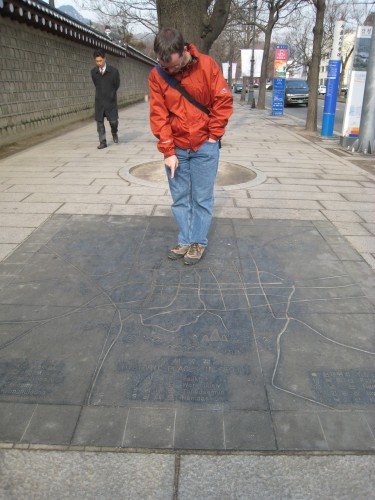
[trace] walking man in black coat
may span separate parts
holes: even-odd
[[[104,50],[98,48],[94,53],[96,67],[91,70],[91,76],[96,89],[95,102],[95,119],[97,122],[97,129],[100,143],[97,149],[102,149],[107,147],[105,126],[104,125],[104,117],[106,117],[110,124],[114,144],[118,142],[118,119],[117,96],[117,91],[120,85],[120,78],[118,70],[106,63],[106,56]]]

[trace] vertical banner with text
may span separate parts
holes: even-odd
[[[357,35],[353,57],[353,62],[348,91],[344,117],[342,135],[339,142],[346,147],[351,145],[359,136],[359,127],[361,119],[363,100],[371,42],[372,32],[373,28],[370,26],[360,26],[357,31]]]
[[[282,116],[284,109],[284,101],[285,87],[286,71],[288,56],[288,45],[277,45],[275,54],[274,67],[273,93],[272,106],[272,116]]]
[[[333,43],[328,69],[326,92],[323,115],[321,134],[323,136],[331,136],[333,135],[338,89],[340,80],[341,56],[345,24],[344,21],[336,21],[334,30]]]

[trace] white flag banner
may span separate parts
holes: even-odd
[[[236,78],[236,73],[237,63],[232,62],[232,80],[235,80]]]
[[[241,49],[241,64],[242,72],[241,76],[249,77],[250,75],[251,64],[252,54],[252,49]],[[263,49],[254,49],[254,77],[259,78],[261,74],[261,67],[263,56]]]
[[[226,80],[228,80],[229,67],[229,63],[227,62],[223,63],[222,62],[222,67],[223,75]]]

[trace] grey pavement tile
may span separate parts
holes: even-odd
[[[237,499],[256,500],[283,499],[303,499],[314,500],[331,498],[335,500],[372,499],[375,487],[374,470],[374,456],[223,456],[216,457],[190,455],[181,457],[181,464],[178,494],[179,500],[189,500],[193,498],[197,500]]]
[[[74,445],[93,446],[104,446],[121,447],[123,443],[123,438],[129,410],[127,408],[90,406],[83,408],[71,443]]]
[[[11,442],[20,441],[36,409],[36,405],[32,404],[24,404],[5,402],[0,402],[0,441]]]
[[[278,450],[297,450],[301,451],[316,450],[328,450],[328,445],[325,439],[323,431],[317,414],[312,412],[291,412],[285,411],[283,412],[272,412],[272,416],[274,425]]]
[[[361,225],[366,229],[366,230],[375,235],[375,223],[365,223]]]
[[[363,260],[358,252],[362,249],[356,245],[352,243],[355,248],[350,247],[344,237],[334,236],[325,238],[332,250],[337,256],[340,260],[344,261],[349,260],[356,260],[358,261]],[[347,237],[348,240],[351,237]],[[375,236],[374,241],[375,243]]]
[[[15,248],[17,248],[17,244],[10,244],[2,243],[4,244],[0,244],[0,261],[4,259],[9,255],[10,255]]]
[[[375,235],[375,224],[373,224],[374,227],[372,231],[371,224],[365,224],[345,222],[336,222],[334,224],[339,233],[346,236],[369,236],[371,233]]]
[[[371,450],[375,450],[375,438],[363,414],[354,412],[339,412],[337,413],[329,413],[319,414],[319,418],[323,429],[324,434],[330,450],[334,451],[345,450],[360,451]]]
[[[359,223],[364,221],[365,220],[355,213],[349,210],[321,210],[322,214],[329,220],[333,222],[357,222]]]
[[[22,220],[22,215],[26,221],[29,220],[32,222],[36,221],[34,225],[39,226],[46,218],[46,214],[48,215],[54,212],[62,203],[28,203],[24,202],[14,203],[8,203],[4,202],[0,203],[0,221],[5,218],[6,215],[10,216],[13,215],[13,219],[17,224],[17,219]]]
[[[375,203],[348,202],[346,201],[340,202],[334,201],[324,200],[320,202],[326,210],[334,210],[338,211],[347,210],[353,211],[360,212],[374,211],[375,207]]]
[[[375,283],[373,271],[371,269],[366,263],[362,262],[347,261],[343,263],[345,269],[353,278],[353,280],[357,282],[367,297],[374,305],[375,303]]]
[[[132,448],[173,448],[175,419],[176,410],[170,409],[146,408],[130,408],[127,420],[122,446]]]
[[[53,498],[78,500],[100,498],[104,500],[142,499],[165,500],[173,497],[174,474],[174,465],[175,459],[173,455],[151,454],[102,453],[92,452],[25,450],[0,450],[0,479],[2,486],[0,493],[5,498]]]
[[[0,227],[0,244],[17,244],[21,243],[32,233],[35,228],[33,227],[8,227]]]
[[[261,412],[229,411],[224,413],[225,449],[230,450],[276,450],[276,444],[274,431],[270,413],[268,412]]]
[[[103,204],[95,203],[97,204],[79,203],[65,203],[55,212],[58,214],[66,214],[99,215],[105,215],[109,213],[111,206],[110,204]]]
[[[372,211],[356,210],[356,213],[362,218],[364,222],[373,223],[375,222],[375,212],[373,209]]]
[[[11,255],[7,257],[7,259],[2,263],[5,265],[16,265],[21,267],[19,268],[23,268],[28,262],[30,260],[34,257],[32,252],[24,252],[23,250],[24,246],[23,245],[18,247],[15,251],[13,251]]]
[[[209,450],[218,449],[224,449],[224,416],[222,411],[214,411],[194,410],[188,409],[186,410],[177,410],[176,417],[175,429],[174,448],[179,449]]]
[[[363,412],[363,414],[362,414],[366,421],[371,431],[373,436],[375,437],[375,411],[370,411],[372,412]]]
[[[297,209],[287,208],[282,209],[262,208],[255,208],[251,207],[250,212],[253,218],[264,219],[274,219],[303,220],[325,220],[324,216],[320,210]]]
[[[0,214],[0,227],[29,227],[36,228],[46,220],[50,213],[38,214],[21,214],[19,213],[15,214],[9,213],[4,214]]]
[[[360,252],[371,253],[375,253],[375,236],[347,236],[347,240],[353,245],[356,250]]]
[[[81,408],[80,406],[56,405],[37,405],[36,409],[22,437],[21,442],[41,444],[61,444],[66,445],[70,444],[77,422]]]

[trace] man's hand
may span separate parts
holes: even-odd
[[[178,167],[178,159],[176,155],[172,155],[164,159],[164,162],[166,166],[170,169],[171,173],[171,177],[172,179],[174,178],[174,174],[176,170]]]
[[[212,143],[216,143],[218,141],[215,139],[210,138],[209,137],[208,142]]]

